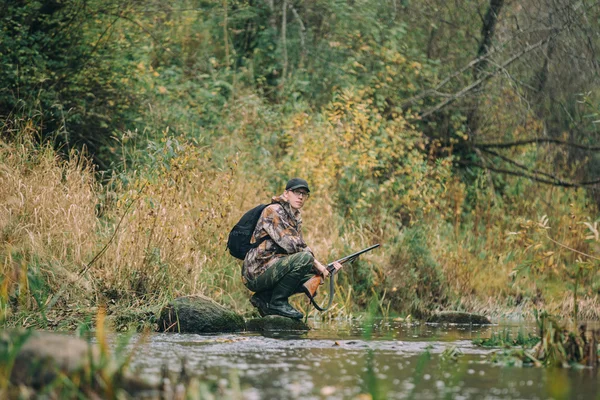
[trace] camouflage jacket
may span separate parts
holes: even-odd
[[[250,250],[245,257],[242,270],[242,276],[244,283],[255,278],[260,275],[280,258],[286,255],[304,251],[312,253],[311,249],[305,243],[302,236],[302,218],[299,210],[294,210],[285,198],[281,196],[274,196],[271,204],[264,209],[258,221],[250,243],[255,243],[264,237],[269,236],[259,246]]]

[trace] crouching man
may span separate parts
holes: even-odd
[[[245,257],[242,270],[242,278],[247,288],[255,292],[250,301],[258,310],[261,316],[270,315],[277,315],[300,320],[304,315],[289,304],[288,298],[295,293],[302,293],[302,284],[316,274],[321,274],[325,279],[329,274],[326,267],[314,258],[314,254],[304,241],[302,235],[302,219],[300,210],[311,195],[308,184],[304,179],[294,178],[289,180],[282,195],[273,197],[272,203],[263,210],[252,236],[251,243],[261,243],[258,247],[252,248]],[[336,269],[342,268],[340,263],[334,263]]]

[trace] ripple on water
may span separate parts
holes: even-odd
[[[175,373],[181,368],[181,360],[185,358],[188,371],[204,378],[227,380],[232,370],[239,376],[244,399],[339,399],[354,398],[361,393],[381,393],[383,398],[402,399],[412,396],[421,399],[454,398],[474,399],[533,398],[552,398],[547,369],[498,368],[483,361],[491,350],[475,347],[470,340],[504,328],[503,326],[491,327],[433,327],[428,325],[408,326],[388,322],[377,324],[370,339],[363,338],[360,326],[319,325],[305,335],[289,335],[228,334],[222,335],[154,334],[137,350],[132,363],[144,377],[158,379],[162,364]],[[588,378],[579,371],[570,371],[562,379],[569,388],[571,398],[596,398],[598,390],[595,378]],[[462,354],[455,363],[440,356],[450,345],[458,348]]]

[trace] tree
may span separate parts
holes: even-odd
[[[129,112],[134,106],[133,95],[121,81],[121,77],[126,76],[127,64],[119,59],[118,45],[110,37],[119,18],[112,16],[125,12],[127,6],[119,3],[81,0],[27,2],[12,0],[0,4],[1,25],[5,28],[0,31],[0,125],[4,134],[10,134],[12,122],[22,118],[34,120],[41,129],[41,140],[52,140],[57,146],[67,152],[72,148],[86,148],[100,167],[107,170],[111,158],[107,148],[114,131],[123,127]]]
[[[403,107],[417,110],[431,139],[441,139],[459,158],[458,164],[464,167],[478,167],[494,173],[522,176],[542,183],[571,187],[586,186],[595,194],[600,187],[600,170],[591,166],[597,165],[598,142],[599,136],[594,124],[586,115],[590,114],[590,105],[598,104],[598,51],[599,41],[597,36],[600,7],[597,2],[538,0],[506,4],[498,0],[490,0],[488,4],[478,3],[474,8],[481,17],[481,30],[471,59],[440,59],[442,64],[449,63],[454,68],[446,69],[446,77],[430,84],[415,96],[403,102]],[[499,132],[494,127],[494,109],[496,103],[510,101],[511,96],[520,103],[511,112],[522,121],[514,121],[507,132]],[[454,118],[464,120],[464,135],[434,131],[440,127],[451,126],[448,120]],[[519,161],[520,147],[536,146],[538,152],[537,163]],[[441,13],[437,20],[455,30],[472,31],[472,27],[461,25],[462,20],[446,20],[447,14]],[[433,16],[435,9],[445,7],[437,2],[429,2],[421,11]],[[535,129],[530,129],[533,119],[541,122]],[[435,43],[428,43],[429,48],[436,47]],[[457,38],[469,36],[456,34]]]

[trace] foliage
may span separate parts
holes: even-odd
[[[388,286],[394,285],[390,291],[390,296],[394,309],[403,309],[419,318],[428,315],[436,307],[442,307],[447,303],[449,289],[438,263],[432,258],[427,245],[427,238],[422,227],[416,226],[404,231],[403,241],[396,246],[396,253],[392,255],[390,261],[394,267],[388,279]]]
[[[598,333],[595,329],[588,333],[585,325],[581,325],[578,331],[568,329],[546,313],[542,313],[538,318],[539,330],[539,335],[536,339],[536,344],[529,348],[532,338],[520,349],[509,349],[493,353],[489,356],[492,362],[508,365],[525,366],[556,366],[560,367],[585,366],[596,368],[598,363]]]
[[[137,105],[133,91],[129,89],[127,74],[130,64],[119,56],[119,50],[124,44],[121,38],[114,38],[113,34],[118,21],[119,5],[115,2],[68,0],[70,1],[7,2],[0,8],[3,28],[0,32],[0,80],[4,89],[0,92],[0,126],[4,125],[3,134],[19,135],[20,131],[10,129],[12,121],[22,117],[34,120],[42,140],[47,140],[68,153],[72,148],[88,148],[96,163],[104,169],[108,168],[110,160],[107,151],[114,131],[124,127],[126,121],[131,121]]]
[[[74,315],[70,327],[104,301],[117,321],[141,318],[132,311],[143,305],[142,317],[173,296],[201,292],[246,312],[248,293],[239,280],[239,266],[225,254],[222,239],[242,211],[280,191],[289,176],[303,176],[314,189],[305,211],[305,237],[322,262],[377,242],[383,243],[381,250],[343,272],[330,318],[346,317],[365,308],[373,297],[382,311],[424,315],[440,307],[526,312],[540,305],[564,315],[574,312],[573,301],[563,296],[566,287],[578,298],[580,317],[599,318],[597,261],[566,248],[597,257],[597,222],[597,191],[538,185],[532,179],[559,173],[564,179],[583,180],[597,163],[597,154],[572,146],[522,145],[491,152],[478,145],[549,137],[594,146],[598,108],[598,84],[588,59],[597,44],[595,10],[584,20],[577,9],[554,10],[555,4],[541,0],[524,5],[504,4],[486,62],[475,62],[484,34],[479,16],[487,13],[490,2],[471,0],[457,4],[437,0],[425,3],[354,1],[245,1],[110,2],[67,0],[1,4],[0,69],[1,183],[0,196],[1,314],[13,324],[31,324],[53,328]],[[502,68],[497,67],[545,34],[556,36]],[[545,215],[553,233],[547,236],[531,222]],[[495,167],[516,167],[525,176],[493,173]],[[423,118],[423,112],[447,100],[449,105]],[[558,25],[547,25],[549,15],[556,15]],[[472,87],[478,74],[486,80]]]
[[[530,333],[526,336],[520,329],[515,336],[510,329],[505,329],[501,332],[497,333],[492,333],[491,337],[485,338],[474,339],[473,343],[478,346],[485,347],[507,347],[520,346],[524,348],[530,348],[537,344],[540,340],[538,337]]]

